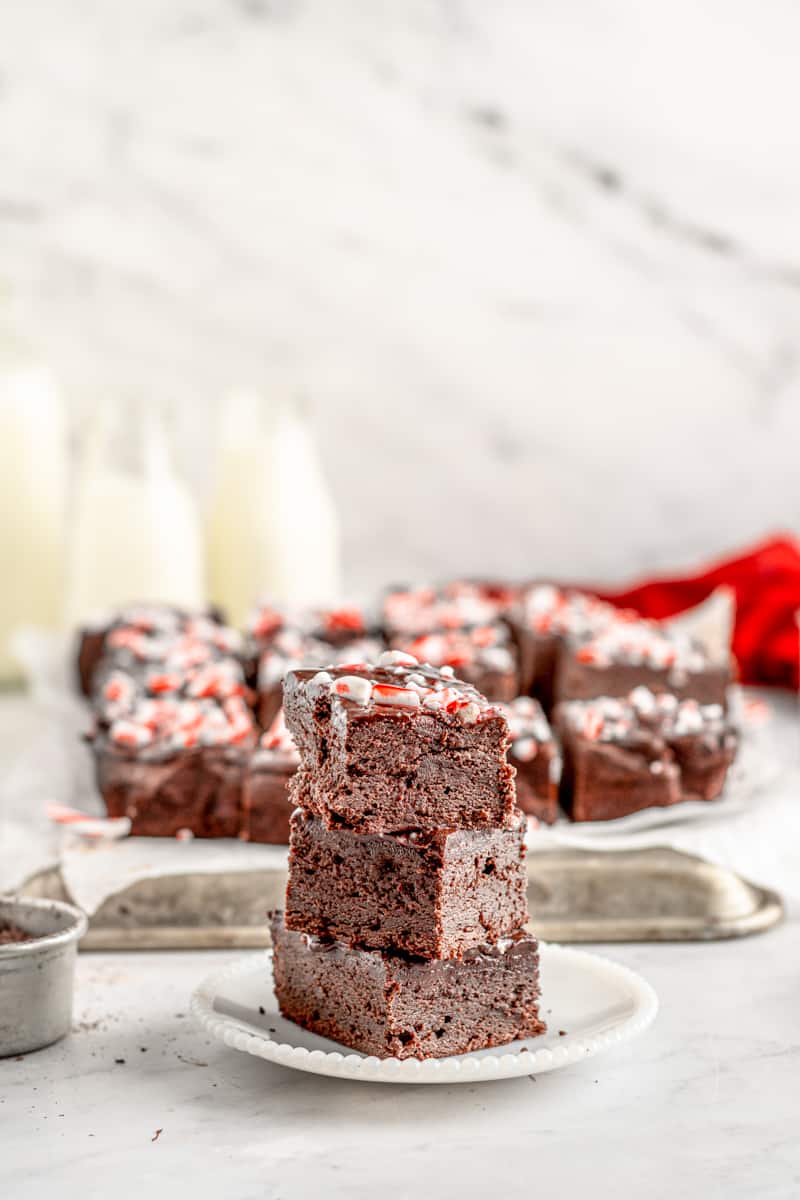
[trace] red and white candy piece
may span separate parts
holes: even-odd
[[[378,685],[374,689],[370,680],[362,676],[349,675],[337,678],[333,686],[336,694],[341,697],[363,706],[367,705]]]
[[[182,681],[181,677],[177,672],[161,672],[151,673],[147,678],[147,686],[150,691],[157,695],[179,692]]]
[[[234,665],[229,663],[219,663],[204,667],[192,674],[187,687],[187,694],[193,698],[227,697],[243,694],[244,688]]]
[[[378,665],[384,667],[397,665],[406,666],[419,666],[419,660],[412,655],[398,650],[390,650],[382,653],[378,658]]]
[[[229,722],[231,740],[235,742],[246,738],[253,732],[253,722],[252,715],[242,698],[237,696],[224,701],[223,707]]]
[[[457,712],[458,719],[464,724],[473,724],[478,721],[480,714],[480,707],[475,701],[468,701],[467,703],[458,705]]]
[[[511,753],[519,762],[530,762],[535,758],[538,751],[537,742],[531,737],[521,737],[514,741],[511,747]]]
[[[122,672],[115,671],[110,675],[103,688],[103,698],[113,704],[125,705],[133,698],[134,690],[133,680]]]
[[[270,726],[261,737],[260,744],[261,748],[286,751],[293,751],[297,748],[286,724],[284,711],[281,707]]]
[[[132,820],[128,817],[96,817],[64,805],[52,803],[47,805],[46,811],[48,819],[52,822],[69,828],[71,832],[90,838],[116,840],[126,836],[130,831]]]
[[[332,675],[326,671],[319,671],[306,683],[306,689],[311,697],[316,696],[321,690],[326,690],[333,681]]]
[[[153,741],[153,732],[148,726],[123,719],[113,722],[110,731],[110,737],[116,744],[131,748],[138,749],[148,745]]]
[[[418,708],[421,702],[420,695],[415,689],[382,683],[377,683],[372,686],[372,695],[375,702],[380,704],[401,707]]]
[[[597,740],[602,732],[604,724],[603,714],[597,708],[591,708],[585,713],[583,725],[581,732],[585,738],[592,740]]]

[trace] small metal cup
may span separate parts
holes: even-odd
[[[58,901],[0,897],[0,923],[16,924],[35,940],[0,945],[0,1057],[31,1052],[57,1041],[69,1032],[72,1018],[74,971],[78,942],[87,931],[87,918],[78,908]]]

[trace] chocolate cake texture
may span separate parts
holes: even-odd
[[[513,828],[485,830],[454,829],[416,830],[405,833],[377,835],[327,828],[320,819],[298,809],[292,817],[289,883],[286,891],[286,927],[367,948],[395,949],[426,958],[453,958],[484,944],[492,944],[517,929],[527,920],[524,821],[520,813]]]
[[[344,825],[359,832],[388,833],[413,828],[461,827],[466,828],[508,827],[513,821],[514,803],[513,769],[507,764],[508,727],[504,716],[470,685],[455,679],[448,667],[438,671],[401,652],[388,651],[374,667],[359,663],[318,672],[307,670],[290,672],[285,681],[284,702],[287,723],[300,753],[302,766],[290,785],[294,803],[319,815],[328,826]]]
[[[539,987],[538,944],[534,937],[520,930],[495,944],[471,949],[460,959],[416,958],[399,953],[353,947],[287,929],[281,914],[274,914],[271,925],[275,990],[282,1014],[302,1027],[360,1052],[382,1058],[433,1058],[461,1054],[539,1035],[546,1029],[538,1010]]]

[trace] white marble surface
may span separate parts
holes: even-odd
[[[0,51],[0,290],[81,404],[102,392],[160,394],[174,403],[186,466],[200,486],[207,472],[210,405],[232,383],[256,381],[270,394],[307,394],[343,518],[349,583],[356,588],[396,575],[483,571],[611,577],[694,561],[800,520],[796,450],[800,424],[800,174],[794,117],[800,101],[796,56],[800,10],[787,0],[764,7],[755,0],[642,6],[633,0],[479,3],[475,0],[418,0],[402,5],[356,0],[187,0],[95,3],[87,0],[6,0]],[[0,336],[11,320],[2,302]]]
[[[661,1010],[654,1026],[641,1039],[580,1066],[549,1075],[474,1086],[424,1087],[353,1084],[300,1074],[236,1053],[198,1033],[188,1015],[189,994],[204,975],[235,957],[227,953],[98,954],[79,955],[74,1031],[67,1041],[21,1060],[0,1060],[0,1194],[14,1200],[168,1198],[181,1191],[196,1200],[315,1200],[319,1197],[400,1200],[415,1196],[503,1197],[613,1195],[619,1200],[717,1200],[793,1200],[800,1192],[797,983],[800,950],[800,839],[786,817],[797,794],[797,773],[788,773],[776,789],[770,840],[756,818],[748,838],[707,825],[703,852],[757,872],[760,882],[783,885],[789,896],[788,920],[766,935],[727,943],[596,947],[643,974],[660,994]],[[36,714],[26,701],[5,699],[0,706],[0,761],[5,762],[35,724]],[[789,769],[797,766],[797,715],[787,697],[775,725],[774,750]]]
[[[686,1200],[790,1200],[799,1190],[796,967],[800,954],[800,927],[797,921],[749,942],[707,945],[606,947],[610,955],[642,972],[656,986],[663,1007],[655,1025],[642,1039],[581,1066],[548,1075],[472,1086],[421,1087],[357,1084],[304,1075],[238,1054],[196,1033],[187,1014],[188,995],[202,975],[231,956],[222,954],[81,955],[75,1031],[68,1041],[20,1061],[0,1061],[0,1125],[3,1147],[0,1180],[5,1195],[21,1200],[58,1196],[86,1200],[184,1195],[201,1200],[292,1200],[442,1197],[616,1196],[621,1200],[680,1196]]]

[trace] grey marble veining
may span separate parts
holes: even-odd
[[[269,396],[302,391],[313,402],[316,429],[343,518],[349,581],[356,589],[401,574],[485,571],[611,577],[692,562],[800,520],[796,459],[800,419],[800,248],[796,218],[800,187],[793,118],[800,95],[794,58],[800,15],[786,0],[765,13],[754,0],[697,7],[685,0],[647,12],[633,0],[501,5],[423,0],[401,6],[357,0],[177,0],[169,5],[11,0],[4,8],[0,61],[0,288],[80,403],[110,389],[164,395],[177,414],[185,467],[202,486],[211,437],[210,409],[229,384],[258,381]]]

